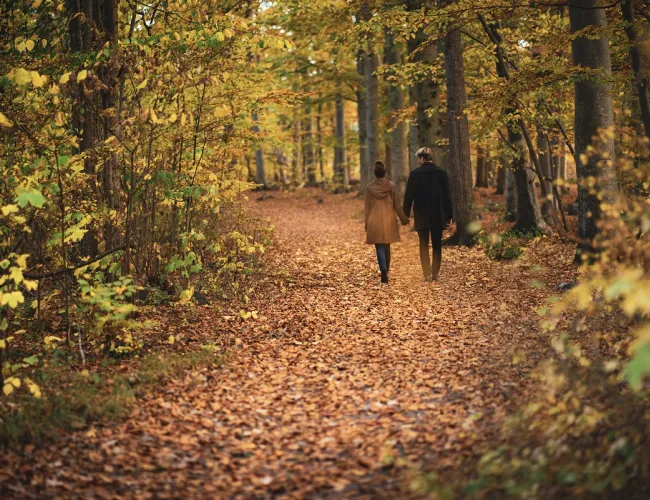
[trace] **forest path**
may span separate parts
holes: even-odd
[[[402,242],[393,246],[391,285],[381,287],[373,247],[364,244],[361,200],[351,195],[326,196],[318,204],[315,190],[292,195],[277,194],[254,205],[256,213],[270,217],[276,227],[276,243],[269,253],[269,275],[247,309],[257,311],[258,319],[231,319],[239,330],[232,356],[224,366],[197,370],[146,395],[126,422],[74,434],[60,444],[26,454],[15,471],[23,485],[13,485],[8,492],[19,495],[79,497],[180,498],[241,498],[282,496],[300,498],[359,498],[404,497],[414,470],[455,471],[495,436],[506,412],[512,410],[530,384],[525,376],[533,361],[513,362],[514,354],[539,349],[535,309],[543,303],[549,289],[530,286],[533,279],[553,284],[563,279],[553,264],[558,256],[537,251],[537,262],[493,263],[478,249],[444,248],[440,282],[422,283],[415,234],[402,227]],[[547,257],[548,265],[540,272],[535,266]],[[219,323],[214,321],[212,336],[219,335]]]

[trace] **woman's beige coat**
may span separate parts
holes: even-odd
[[[371,244],[378,244],[382,243],[386,244],[400,241],[400,237],[397,216],[404,224],[408,223],[408,217],[405,215],[394,184],[389,180],[385,178],[376,178],[366,187],[365,200],[365,222],[367,235],[366,243]]]

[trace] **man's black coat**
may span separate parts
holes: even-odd
[[[450,195],[448,177],[445,170],[430,162],[426,162],[412,171],[408,179],[403,206],[406,215],[410,216],[412,204],[414,207],[414,230],[429,229],[441,231],[446,228],[453,217],[453,212]]]

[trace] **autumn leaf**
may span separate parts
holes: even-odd
[[[0,126],[8,128],[10,128],[14,125],[13,124],[4,114],[0,112]]]

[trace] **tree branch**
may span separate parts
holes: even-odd
[[[24,273],[23,275],[25,279],[39,280],[58,276],[69,273],[98,261],[112,254],[125,249],[126,245],[121,245],[121,246],[105,252],[87,261],[75,266],[65,268],[50,272],[38,274],[34,273]]]

